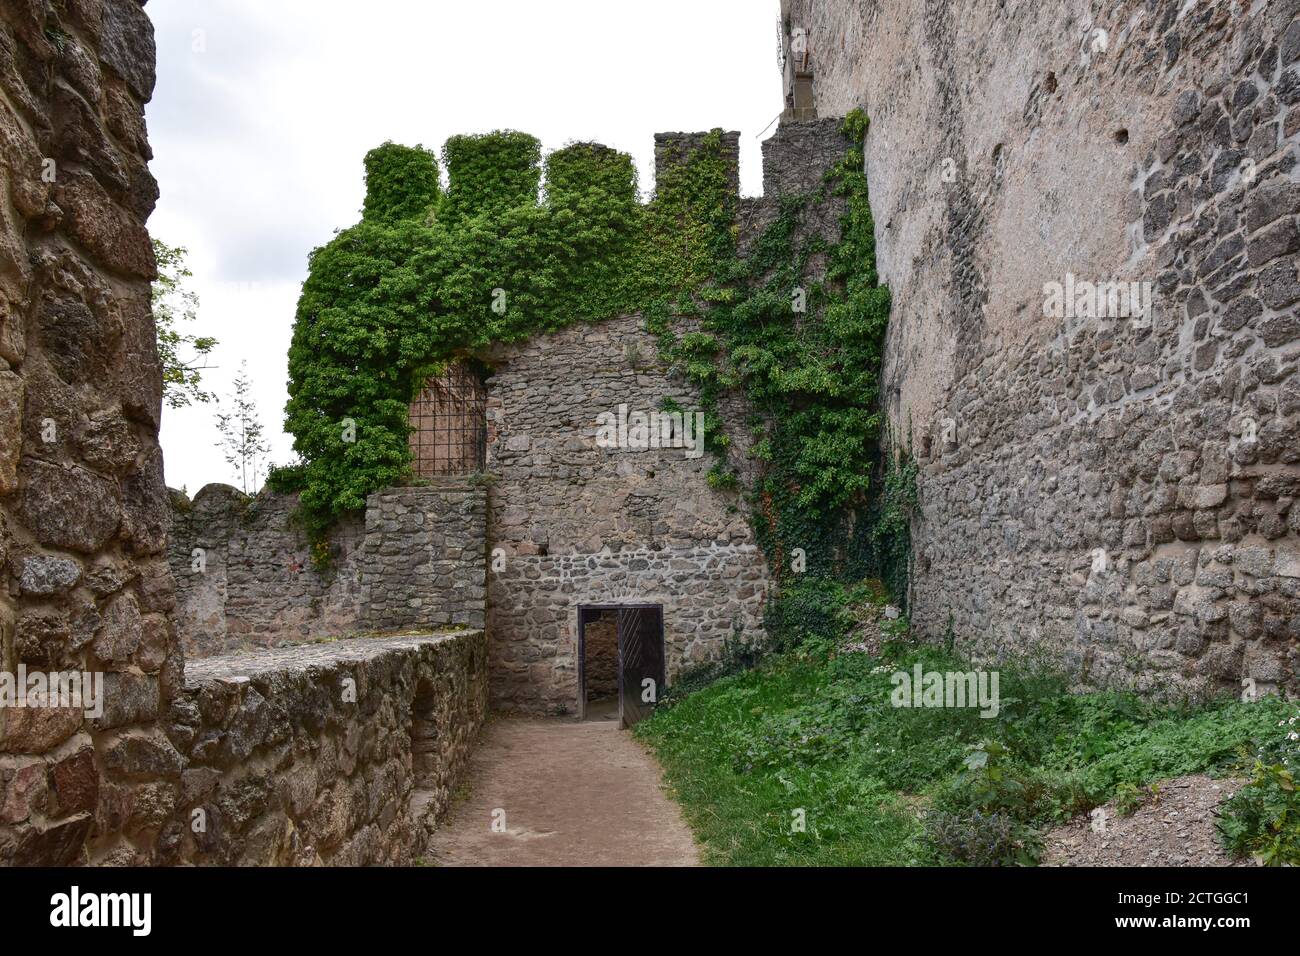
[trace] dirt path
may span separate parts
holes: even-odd
[[[455,805],[433,839],[427,862],[447,866],[659,866],[698,865],[698,851],[678,808],[661,789],[661,770],[649,754],[613,721],[576,722],[570,719],[495,718],[488,724],[473,756],[468,776],[469,796]]]
[[[1129,816],[1121,815],[1114,801],[1051,832],[1045,838],[1044,865],[1067,866],[1252,866],[1251,860],[1234,860],[1225,852],[1216,835],[1214,811],[1244,784],[1243,780],[1213,779],[1205,775],[1192,775],[1160,782],[1157,800],[1149,800]]]

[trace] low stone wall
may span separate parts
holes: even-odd
[[[416,486],[385,489],[369,497],[365,518],[344,519],[330,532],[328,566],[318,569],[313,562],[311,544],[292,518],[298,504],[295,496],[264,492],[252,498],[227,485],[207,485],[190,501],[177,491],[172,494],[173,520],[169,543],[169,560],[177,588],[177,622],[186,655],[192,659],[252,647],[272,647],[313,638],[345,635],[363,630],[427,629],[447,625],[483,627],[485,614],[486,492],[465,478],[447,478]]]
[[[132,803],[141,823],[160,822],[156,863],[287,865],[410,864],[422,854],[428,834],[446,809],[487,708],[486,644],[482,630],[435,635],[353,639],[208,658],[188,664],[184,691],[173,703],[165,721],[165,734],[128,735],[104,752],[109,776],[161,778],[135,790]]]
[[[172,492],[173,518],[169,542],[169,561],[176,584],[178,633],[189,659],[255,646],[267,646],[354,631],[360,628],[360,550],[365,533],[361,520],[342,521],[330,536],[330,567],[319,572],[312,563],[310,542],[291,520],[297,497],[265,492],[251,499],[229,485],[209,484],[188,501],[180,492]]]

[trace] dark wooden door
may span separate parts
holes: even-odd
[[[617,635],[619,659],[619,683],[620,723],[623,728],[631,727],[652,712],[664,687],[665,670],[662,610],[659,606],[619,607],[617,622]]]

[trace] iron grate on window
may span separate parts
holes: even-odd
[[[461,363],[453,363],[442,374],[430,379],[410,407],[411,434],[409,438],[413,472],[419,478],[468,474],[484,469],[486,450],[486,391],[479,375]]]

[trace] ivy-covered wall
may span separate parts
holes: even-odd
[[[574,143],[541,159],[537,140],[515,131],[451,138],[442,151],[449,186],[438,188],[435,159],[428,150],[386,144],[368,154],[366,215],[313,254],[298,313],[291,353],[288,422],[301,461],[273,476],[276,486],[300,490],[306,526],[316,533],[362,505],[368,492],[409,477],[407,405],[428,375],[446,362],[580,322],[638,312],[658,338],[658,357],[697,387],[711,438],[708,484],[718,490],[746,486],[745,508],[777,574],[790,564],[795,548],[809,556],[794,573],[838,576],[868,569],[875,560],[863,511],[877,465],[879,349],[889,314],[889,296],[874,272],[874,235],[860,148],[868,121],[856,112],[846,119],[788,125],[771,140],[783,172],[769,172],[763,200],[741,200],[737,190],[736,133],[660,134],[656,139],[657,175],[652,200],[639,204],[631,158],[596,144]],[[743,395],[748,428],[743,455],[735,453],[717,412]]]

